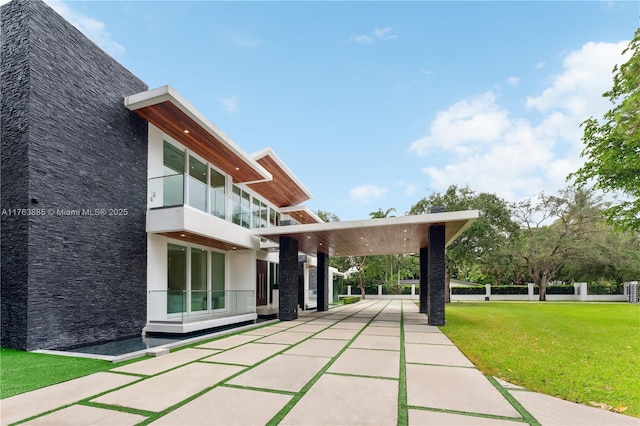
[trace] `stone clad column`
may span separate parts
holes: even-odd
[[[419,305],[420,313],[428,314],[428,259],[429,251],[426,247],[420,249],[419,259],[420,259],[419,286]]]
[[[329,298],[328,292],[329,288],[328,284],[329,274],[329,255],[322,253],[317,253],[317,312],[328,311],[329,307]]]
[[[428,279],[428,324],[438,326],[445,325],[445,270],[446,266],[445,259],[445,225],[431,226],[429,230],[427,273]]]
[[[290,237],[280,237],[279,251],[280,273],[279,298],[279,319],[282,321],[290,321],[298,318],[298,241]]]

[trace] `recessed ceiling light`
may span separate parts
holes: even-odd
[[[186,129],[182,131],[186,134],[189,134],[190,133],[188,129]]]
[[[238,171],[241,169],[239,167],[235,167],[235,170]]]
[[[311,239],[311,236],[307,236],[307,239]]]
[[[181,237],[185,237],[187,235],[183,234],[180,234]]]

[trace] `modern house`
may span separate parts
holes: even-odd
[[[312,195],[270,147],[249,155],[168,85],[151,89],[40,0],[14,0],[1,7],[1,110],[2,121],[1,326],[2,346],[29,350],[73,347],[149,333],[188,333],[230,324],[252,322],[261,314],[278,313],[281,320],[295,319],[300,308],[327,310],[334,270],[328,267],[329,256],[420,252],[423,275],[420,282],[424,310],[432,324],[444,324],[444,248],[477,217],[477,212],[456,212],[353,222],[325,223],[304,204]]]

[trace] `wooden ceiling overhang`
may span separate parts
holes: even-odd
[[[285,207],[280,209],[281,213],[289,215],[301,224],[306,224],[323,223],[323,220],[318,216],[312,210],[305,206],[293,206],[289,207]]]
[[[253,183],[249,184],[250,188],[263,196],[278,207],[294,206],[302,203],[312,198],[312,194],[310,192],[295,175],[273,151],[271,148],[266,148],[254,154],[251,156],[273,176],[272,180]]]
[[[428,231],[431,226],[445,225],[445,241],[448,246],[453,241],[477,219],[479,214],[477,210],[450,212],[357,221],[307,224],[256,229],[252,231],[257,235],[278,243],[281,237],[290,237],[297,240],[299,251],[310,255],[327,254],[332,257],[418,253],[420,249],[428,247]]]
[[[200,235],[196,233],[188,231],[171,231],[169,232],[161,232],[157,234],[166,237],[190,243],[198,244],[203,246],[210,247],[226,251],[239,250],[244,250],[248,248],[224,241]]]
[[[234,142],[169,86],[163,86],[158,88],[132,95],[125,98],[124,103],[126,107],[168,135],[208,161],[214,164],[233,178],[234,182],[239,183],[257,182],[271,180],[272,175],[239,147]]]

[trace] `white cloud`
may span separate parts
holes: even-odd
[[[511,85],[512,86],[516,86],[519,84],[520,80],[519,78],[512,76],[506,80],[507,84]]]
[[[125,48],[120,44],[115,41],[107,30],[104,23],[82,14],[70,8],[65,2],[48,0],[47,4],[105,51],[115,57],[122,56],[125,52]]]
[[[387,27],[383,28],[376,28],[373,33],[376,38],[384,40],[388,40],[393,39],[399,37],[396,35],[391,33],[393,29],[392,27]]]
[[[399,180],[396,184],[398,187],[402,188],[402,189],[405,194],[405,195],[410,196],[416,193],[418,189],[418,186],[414,184],[408,183],[403,180]]]
[[[538,70],[543,68],[546,64],[544,61],[540,61],[534,65],[534,69]]]
[[[235,45],[239,47],[250,48],[255,48],[260,47],[263,43],[263,39],[256,37],[250,37],[232,36],[230,40]]]
[[[397,38],[398,37],[396,34],[392,34],[393,28],[391,27],[385,27],[383,28],[376,28],[371,34],[363,35],[357,35],[352,37],[351,41],[362,44],[370,44],[380,40],[385,41]]]
[[[566,175],[577,169],[583,162],[579,155],[582,149],[580,123],[590,116],[599,117],[611,106],[600,95],[611,87],[613,66],[626,60],[620,54],[628,42],[614,43],[588,43],[565,57],[562,71],[552,79],[551,85],[536,96],[528,96],[525,100],[529,115],[515,116],[502,106],[494,93],[490,92],[458,102],[438,113],[430,125],[428,134],[412,143],[410,149],[420,156],[446,151],[446,163],[429,163],[422,170],[431,180],[430,187],[436,190],[445,190],[450,184],[468,185],[475,190],[495,193],[512,201],[535,195],[542,190],[553,191],[566,186]]]
[[[365,204],[377,199],[382,198],[388,191],[388,187],[382,187],[375,185],[362,185],[349,190],[349,198],[354,201],[360,202]]]
[[[444,111],[438,112],[430,127],[430,134],[412,143],[411,150],[422,156],[435,149],[446,150],[453,150],[461,154],[469,153],[477,148],[476,144],[490,143],[499,139],[509,124],[508,113],[496,104],[495,94],[488,92],[483,95],[456,103]]]
[[[239,99],[237,95],[233,95],[227,98],[217,98],[217,99],[221,104],[225,110],[231,113],[235,112],[238,106]]]

